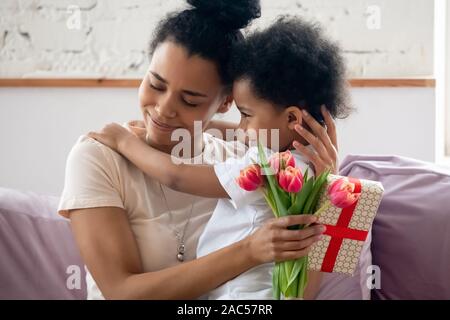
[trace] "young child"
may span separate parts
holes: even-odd
[[[311,116],[322,124],[324,120],[323,115],[334,118],[347,116],[349,109],[346,104],[344,66],[338,47],[325,38],[318,27],[297,18],[282,17],[265,30],[254,32],[234,52],[232,71],[234,77],[233,96],[237,107],[241,113],[239,128],[244,130],[279,129],[279,150],[297,149],[293,152],[297,166],[304,172],[308,166],[300,153],[308,153],[307,143],[303,137],[308,128],[302,129],[304,117]],[[205,165],[174,164],[170,155],[152,148],[120,125],[112,124],[104,128],[101,133],[90,133],[89,136],[116,150],[148,175],[172,189],[205,197],[220,198],[217,205],[199,240],[197,252],[198,258],[244,238],[250,234],[268,219],[273,218],[273,213],[266,203],[261,192],[248,192],[241,189],[235,180],[241,170],[258,158],[256,147],[249,148],[244,157],[237,159],[232,158],[213,166]],[[248,271],[210,292],[207,299],[272,299],[272,284],[271,271],[274,264],[265,264]],[[309,227],[312,236],[304,246],[305,256],[311,246],[325,230],[321,225]],[[313,297],[320,283],[320,277],[310,276],[306,296]],[[320,109],[324,104],[328,110]]]

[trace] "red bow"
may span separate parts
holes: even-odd
[[[361,241],[365,241],[369,232],[367,231],[352,229],[348,227],[359,200],[352,205],[342,210],[336,225],[325,225],[327,229],[324,234],[331,236],[331,239],[322,264],[321,271],[326,272],[331,272],[333,271],[337,256],[342,244],[344,238]],[[359,179],[352,178],[348,178],[350,182],[355,183],[355,193],[361,193],[361,183]]]

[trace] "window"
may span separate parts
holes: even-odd
[[[450,3],[446,2],[445,40],[445,48],[446,46],[445,53],[445,79],[444,81],[445,85],[445,89],[444,98],[446,119],[445,128],[445,149],[446,147],[445,153],[446,157],[450,159]]]
[[[436,154],[435,158],[438,163],[450,164],[450,3],[446,0],[435,0],[435,65],[436,91],[436,145],[435,143]]]

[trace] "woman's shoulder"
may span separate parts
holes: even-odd
[[[88,162],[94,162],[103,166],[112,166],[113,162],[119,161],[122,156],[107,146],[103,144],[92,138],[85,135],[81,135],[77,140],[70,152],[69,156],[69,160],[75,161]]]
[[[72,152],[74,151],[78,153],[81,153],[87,155],[98,155],[105,152],[110,148],[106,146],[94,139],[86,135],[81,135],[77,140],[73,147],[72,148]]]
[[[114,206],[123,208],[123,195],[118,167],[114,163],[111,154],[106,146],[87,136],[80,136],[72,148],[67,158],[65,170],[64,188],[61,197],[58,212],[67,218],[69,210],[77,208],[90,208],[106,206]]]

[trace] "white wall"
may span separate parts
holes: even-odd
[[[22,88],[0,88],[0,186],[49,194],[59,195],[62,190],[66,157],[79,135],[101,127],[110,121],[121,122],[140,117],[136,89],[84,89],[42,88],[38,89]],[[412,88],[382,89],[368,88],[352,89],[353,102],[359,111],[348,119],[338,123],[340,150],[340,159],[349,153],[364,154],[396,154],[434,162],[434,89]],[[238,113],[232,110],[226,119],[238,120]]]
[[[0,77],[141,77],[146,68],[147,56],[146,51],[151,32],[157,21],[168,12],[184,7],[186,2],[181,0],[0,0]],[[348,61],[350,77],[399,77],[428,76],[433,74],[433,23],[434,19],[433,0],[262,0],[262,15],[251,28],[269,24],[279,14],[293,14],[320,22],[331,36],[341,43]],[[75,4],[80,10],[67,10]]]
[[[65,161],[68,154],[77,137],[93,129],[99,129],[105,124],[112,121],[121,122],[139,117],[137,95],[137,89],[74,89],[52,88],[43,89],[17,88],[0,88],[0,186],[55,194],[59,194],[62,189]]]
[[[354,115],[338,123],[338,127],[341,157],[347,154],[392,154],[405,156],[432,162],[435,161],[435,91],[431,88],[358,88],[351,91],[357,111]]]
[[[153,26],[165,13],[184,6],[185,0],[0,0],[0,77],[131,77],[140,78],[147,68],[146,48]],[[139,117],[136,89],[69,88],[0,88],[0,186],[54,194],[61,193],[66,156],[79,135],[111,121],[121,122]],[[400,77],[433,76],[433,52],[434,0],[262,0],[262,17],[251,28],[269,24],[278,14],[294,14],[319,21],[330,35],[342,44],[348,63],[350,77]],[[435,110],[435,88],[360,88],[352,89],[353,101],[359,112],[349,119],[338,123],[341,159],[348,153],[395,154],[431,161],[435,161],[435,144],[436,118],[440,116]],[[70,5],[77,5],[81,11],[67,11]],[[80,19],[80,28],[75,25],[78,12]],[[227,115],[233,119],[238,117],[237,112]]]

